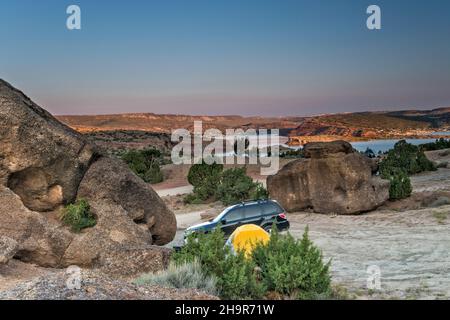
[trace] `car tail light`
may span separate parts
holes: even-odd
[[[286,219],[286,214],[285,213],[281,213],[277,216],[279,216],[279,218],[284,219]]]

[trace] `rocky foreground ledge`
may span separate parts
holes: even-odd
[[[62,268],[73,265],[104,270],[109,274],[129,274],[161,270],[167,263],[171,251],[154,245],[164,245],[172,240],[176,231],[176,218],[153,189],[130,171],[126,165],[105,155],[98,147],[90,143],[81,135],[60,122],[17,89],[0,79],[0,234],[2,241],[1,263],[6,263],[12,258],[45,267]],[[80,198],[87,199],[98,222],[95,227],[85,229],[80,233],[74,233],[58,220],[58,213],[62,207]]]

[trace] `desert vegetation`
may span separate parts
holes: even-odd
[[[209,165],[205,163],[201,163],[192,166],[189,171],[188,176],[188,182],[194,186],[193,192],[185,197],[184,202],[198,204],[207,201],[221,201],[224,205],[228,205],[239,202],[252,199],[265,199],[268,195],[266,190],[261,183],[255,182],[246,173],[246,168],[232,168],[225,170],[221,164],[215,164]]]
[[[165,270],[156,273],[152,273],[143,275],[134,281],[137,285],[157,285],[163,287],[182,289],[188,288],[189,289],[197,289],[211,295],[217,295],[217,278],[213,275],[206,275],[201,265],[196,259],[191,261],[178,264],[174,262],[170,263],[169,267]]]
[[[292,299],[305,299],[328,298],[332,297],[331,278],[329,271],[330,262],[324,264],[321,251],[313,244],[308,235],[308,228],[304,233],[302,239],[296,240],[290,235],[280,235],[275,228],[272,230],[271,239],[266,245],[256,243],[252,255],[248,258],[241,250],[234,254],[228,246],[224,246],[225,238],[220,228],[216,228],[211,234],[193,234],[188,237],[187,243],[181,250],[173,255],[173,264],[180,266],[198,261],[206,275],[217,279],[216,285],[220,297],[224,299],[259,299],[263,298]],[[166,273],[172,273],[169,269]]]
[[[450,147],[450,139],[447,139],[441,138],[439,139],[438,139],[434,142],[423,144],[420,146],[422,150],[427,151],[432,151],[436,150],[449,149]]]
[[[68,205],[61,211],[60,218],[62,222],[66,225],[71,227],[72,231],[77,233],[86,228],[92,227],[96,225],[96,219],[94,214],[92,214],[90,206],[88,202],[84,199],[80,199],[73,204]]]
[[[394,148],[390,150],[380,164],[380,173],[382,178],[390,180],[391,183],[389,192],[391,201],[405,198],[410,196],[412,192],[412,187],[409,175],[415,174],[426,171],[432,171],[436,170],[436,166],[425,155],[421,147],[412,145],[403,140],[401,140],[395,144]]]
[[[121,159],[126,162],[132,171],[146,182],[154,184],[157,183],[162,182],[164,178],[162,173],[160,167],[163,162],[163,157],[161,151],[153,148],[141,150],[131,150],[124,152],[120,155]]]

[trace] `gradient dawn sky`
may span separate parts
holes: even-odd
[[[130,0],[126,1],[86,0],[79,1],[51,0],[0,0],[0,77],[22,90],[34,100],[54,114],[99,114],[131,112],[144,112],[190,114],[305,115],[353,111],[431,108],[450,106],[450,1],[446,0],[238,0]],[[66,27],[66,8],[72,4],[80,5],[82,13],[82,30],[70,32]],[[380,5],[382,12],[382,31],[369,31],[366,26],[366,8],[372,4]]]

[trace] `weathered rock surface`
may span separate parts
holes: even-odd
[[[87,199],[91,204],[100,220],[100,223],[107,225],[113,223],[118,224],[119,217],[112,222],[110,218],[97,204],[108,203],[120,209],[125,210],[125,213],[128,217],[128,221],[146,228],[151,232],[152,239],[155,244],[166,244],[172,240],[176,231],[176,221],[175,217],[162,200],[151,187],[131,172],[123,163],[118,160],[109,158],[102,158],[91,165],[80,185],[78,193],[78,197]]]
[[[336,141],[329,143],[310,143],[305,146],[305,158],[289,163],[279,171],[276,175],[268,177],[267,184],[271,197],[279,201],[289,213],[311,208],[316,212],[321,213],[354,214],[372,210],[383,204],[389,198],[389,182],[373,175],[374,169],[374,163],[369,159],[353,150],[352,146],[348,143],[343,141]]]
[[[102,268],[104,264],[109,271],[118,273],[127,269],[127,274],[141,271],[155,271],[161,269],[166,261],[167,252],[152,245],[169,243],[173,239],[176,229],[175,217],[149,185],[145,183],[119,161],[102,155],[98,148],[85,140],[83,136],[62,124],[20,92],[0,79],[0,236],[6,236],[19,244],[14,257],[46,267],[65,267],[71,265]],[[58,215],[63,205],[73,201],[78,197],[87,199],[97,220],[95,227],[85,229],[79,234],[74,233],[60,222]],[[124,257],[125,253],[134,252],[127,262]]]
[[[18,243],[14,240],[8,237],[0,235],[0,265],[8,263],[10,259],[12,259],[16,253],[18,249]]]
[[[62,124],[47,112],[38,106],[22,93],[0,79],[0,169],[1,174],[0,183],[7,186],[21,197],[22,201],[29,209],[37,211],[46,211],[55,209],[60,205],[75,200],[78,186],[95,155],[95,147],[87,143],[80,134]]]

